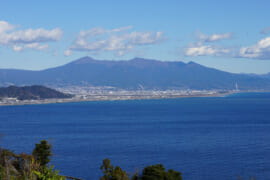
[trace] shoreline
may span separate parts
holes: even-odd
[[[216,93],[210,94],[200,94],[180,95],[163,95],[165,96],[159,95],[109,95],[95,95],[91,96],[88,98],[79,98],[77,97],[69,99],[49,99],[31,100],[27,100],[10,102],[6,102],[4,103],[0,101],[0,106],[18,106],[31,105],[50,104],[67,103],[80,102],[84,102],[105,101],[118,101],[137,100],[141,100],[162,99],[169,99],[186,98],[207,97],[222,97],[233,94],[238,93],[244,93],[242,92],[235,92],[231,91],[233,92]]]
[[[62,99],[50,99],[30,100],[26,100],[10,102],[4,102],[4,103],[0,101],[0,107],[3,106],[18,106],[31,105],[52,104],[68,103],[83,102],[114,101],[118,101],[137,100],[141,100],[162,99],[168,99],[189,98],[210,97],[223,97],[234,94],[243,93],[257,93],[270,92],[268,91],[230,91],[226,92],[221,92],[206,94],[198,94],[178,95],[127,95],[93,95],[87,98],[78,97]]]

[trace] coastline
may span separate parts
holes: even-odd
[[[223,97],[234,94],[243,93],[257,93],[270,92],[268,91],[258,91],[255,90],[251,91],[229,91],[223,92],[209,93],[187,94],[181,95],[177,94],[165,95],[106,95],[92,95],[86,98],[80,97],[67,98],[49,99],[30,100],[26,100],[18,101],[20,100],[9,102],[4,102],[0,101],[0,107],[3,106],[18,106],[31,105],[52,104],[64,103],[81,102],[85,102],[106,101],[118,101],[137,100],[141,100],[162,99],[173,99],[184,98],[215,97]]]
[[[47,99],[31,100],[27,100],[8,102],[0,102],[0,106],[14,106],[33,105],[46,104],[67,103],[77,102],[104,101],[115,101],[136,100],[140,100],[161,99],[169,99],[186,98],[207,97],[224,97],[228,95],[239,93],[244,93],[241,91],[242,92],[231,91],[227,91],[229,92],[220,93],[220,92],[208,94],[198,94],[178,95],[94,95],[87,98],[76,97],[72,98],[58,99]]]

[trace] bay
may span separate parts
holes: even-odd
[[[62,174],[87,179],[98,179],[101,175],[100,166],[103,159],[109,158],[113,165],[118,165],[125,170],[132,173],[148,165],[161,163],[167,168],[171,168],[181,172],[184,180],[196,180],[237,179],[238,174],[247,179],[252,175],[260,179],[270,179],[270,93],[241,93],[222,97],[187,98],[171,99],[149,100],[115,101],[85,102],[54,104],[15,106],[0,106],[0,132],[3,136],[0,141],[0,146],[20,152],[31,153],[35,143],[43,139],[49,140],[53,146],[53,154],[52,163]]]

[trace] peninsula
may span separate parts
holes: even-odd
[[[65,93],[63,93],[47,87],[36,85],[32,85],[34,86],[26,86],[20,87],[14,86],[4,87],[0,88],[0,105],[6,105],[19,104],[23,102],[27,102],[44,101],[51,99],[66,99],[71,98],[74,96],[73,95]]]

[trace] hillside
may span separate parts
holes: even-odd
[[[89,57],[84,57],[68,64],[61,66],[40,71],[32,71],[20,70],[4,69],[0,70],[0,85],[6,85],[10,84],[21,85],[27,85],[40,84],[50,86],[64,86],[68,85],[85,86],[112,86],[117,88],[130,89],[138,89],[142,87],[146,89],[227,89],[227,90],[236,88],[235,87],[236,82],[240,90],[270,90],[270,80],[266,78],[256,76],[254,77],[243,74],[234,74],[203,66],[194,62],[184,63],[179,61],[175,62],[161,61],[147,59],[137,58],[127,61],[96,60]]]
[[[264,78],[266,78],[270,79],[270,73],[263,75]]]
[[[68,98],[72,97],[71,95],[62,93],[58,91],[42,86],[38,86],[36,85],[34,86],[28,86],[20,87],[12,86],[0,88],[0,98],[8,97],[9,98],[16,98],[20,100],[39,99],[61,98]]]

